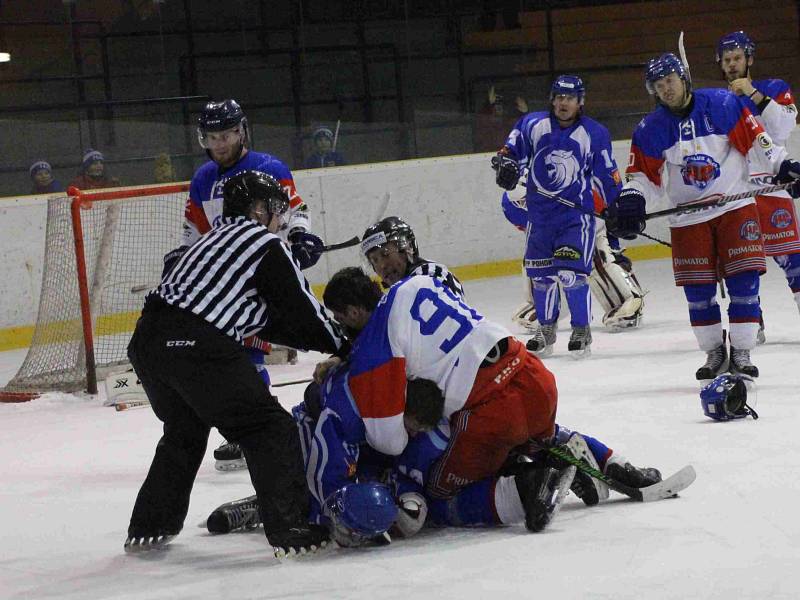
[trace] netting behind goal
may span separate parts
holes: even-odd
[[[74,197],[54,197],[49,200],[42,285],[37,319],[31,345],[19,372],[0,392],[0,399],[52,390],[75,391],[87,389],[87,373],[90,381],[97,378],[93,370],[101,372],[127,364],[126,349],[146,293],[160,281],[164,255],[179,245],[188,184],[173,185],[104,192],[83,192]],[[79,284],[81,270],[85,274],[86,292],[82,301]],[[94,362],[87,367],[87,347],[94,352]],[[79,260],[81,245],[85,261]],[[73,202],[79,203],[75,210],[70,210]]]

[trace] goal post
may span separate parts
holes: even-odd
[[[85,392],[97,394],[97,380],[115,370],[123,370],[128,364],[127,345],[142,307],[144,295],[160,281],[164,255],[180,244],[188,182],[176,184],[98,191],[80,191],[71,187],[67,194],[49,198],[45,243],[44,264],[38,311],[31,345],[19,371],[0,392],[0,401],[13,402],[29,400],[46,391]]]

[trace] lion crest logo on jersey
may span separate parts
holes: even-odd
[[[705,189],[708,185],[720,176],[720,164],[711,157],[705,154],[695,154],[684,157],[684,166],[680,169],[685,185],[691,185],[701,190]]]
[[[571,150],[559,149],[554,150],[550,147],[546,147],[538,152],[534,158],[532,177],[536,186],[550,192],[557,193],[564,191],[577,181],[580,175],[580,163]]]
[[[757,221],[752,219],[749,219],[741,225],[740,232],[740,237],[745,240],[750,241],[755,241],[761,239],[761,233],[759,225]]]
[[[787,209],[779,208],[773,212],[770,218],[770,222],[773,227],[780,229],[784,229],[789,227],[793,222],[792,215]]]

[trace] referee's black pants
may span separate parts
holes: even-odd
[[[266,534],[286,529],[308,519],[308,495],[297,428],[291,416],[270,394],[243,346],[193,314],[160,302],[150,302],[145,308],[128,347],[128,355],[156,415],[165,424],[149,472],[138,494],[129,525],[129,536],[141,536],[180,532],[187,514],[191,489],[206,449],[210,428],[215,426],[226,439],[240,444],[247,460],[250,476],[258,498]]]

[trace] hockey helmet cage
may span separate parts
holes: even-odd
[[[244,145],[250,146],[250,134],[247,119],[240,105],[233,99],[227,99],[219,102],[210,102],[205,105],[198,120],[197,136],[201,147],[207,150],[207,133],[224,131],[238,127],[241,129]]]
[[[398,217],[394,216],[390,216],[383,219],[372,225],[366,229],[362,237],[361,248],[361,252],[364,257],[367,257],[368,252],[375,248],[381,247],[390,241],[395,242],[401,251],[405,251],[410,248],[414,259],[418,258],[419,253],[415,235],[411,227],[404,221]]]
[[[730,33],[722,37],[717,44],[716,55],[716,62],[720,65],[724,53],[739,48],[743,50],[746,58],[754,57],[755,49],[755,44],[742,30]]]
[[[580,77],[576,75],[566,74],[562,74],[555,79],[551,87],[550,94],[550,102],[552,103],[556,96],[561,95],[572,95],[577,96],[579,105],[583,106],[585,98],[585,87],[584,83]]]
[[[398,507],[388,486],[373,482],[365,483],[350,483],[331,494],[326,501],[327,512],[332,524],[332,537],[341,546],[356,546],[380,536],[387,532],[398,516]]]
[[[755,402],[755,385],[752,378],[743,374],[724,374],[717,377],[703,388],[700,393],[701,405],[706,416],[714,420],[725,421],[751,416],[757,420],[758,415],[752,407]]]
[[[688,71],[682,61],[674,53],[666,53],[647,62],[645,77],[646,88],[649,94],[654,95],[656,94],[654,85],[656,81],[665,77],[672,73],[677,73],[680,78],[686,82],[688,91],[691,86],[691,80]]]
[[[252,205],[257,201],[264,201],[270,214],[284,215],[289,209],[289,197],[276,179],[261,171],[248,170],[239,173],[227,180],[223,186],[223,217],[249,216]]]

